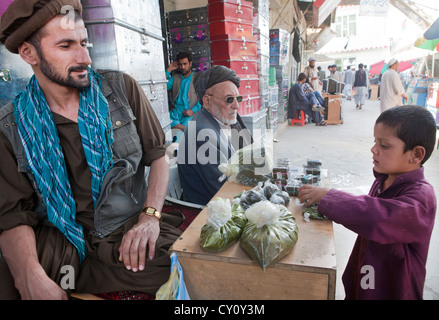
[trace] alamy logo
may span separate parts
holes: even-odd
[[[375,289],[375,271],[373,267],[369,265],[363,265],[361,269],[361,274],[365,274],[361,279],[360,285],[363,290],[374,289]]]
[[[228,162],[232,164],[251,164],[260,165],[260,167],[255,167],[255,174],[267,174],[266,160],[268,155],[272,159],[273,145],[273,131],[270,129],[254,129],[252,135],[248,129],[238,131],[237,129],[221,129],[219,132],[213,129],[205,128],[197,131],[197,125],[194,120],[188,123],[187,131],[180,141],[178,151],[178,164],[218,165]],[[251,148],[251,152],[244,153],[242,157],[230,157],[229,149],[234,151],[238,151],[241,144],[240,142],[246,141],[248,146],[253,137],[253,144],[247,147]]]
[[[72,265],[65,265],[60,269],[61,274],[65,274],[61,279],[60,283],[60,287],[64,290],[71,290],[75,289],[75,271]]]
[[[63,5],[61,9],[61,14],[65,15],[64,16],[61,20],[61,27],[64,29],[75,29],[75,12],[73,7],[69,5]]]

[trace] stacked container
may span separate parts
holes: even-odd
[[[188,9],[168,12],[167,17],[168,45],[168,49],[171,61],[175,61],[176,57],[179,52],[189,52],[193,55],[192,67],[194,72],[202,71],[210,68],[211,64],[210,49],[210,40],[208,20],[208,11],[206,7],[202,7],[198,8]]]
[[[273,116],[273,112],[275,115],[275,119],[276,127],[277,129],[277,107],[275,107],[274,112],[270,107],[270,103],[269,72],[270,65],[269,62],[270,54],[269,31],[269,0],[249,0],[254,3],[253,22],[254,27],[253,32],[255,38],[258,42],[258,74],[260,82],[261,112],[264,113],[266,120],[266,127],[270,129],[276,129],[270,124],[274,123]]]
[[[211,56],[212,60],[212,65],[223,65],[234,70],[240,78],[241,84],[239,91],[244,98],[239,107],[238,113],[243,116],[259,112],[260,106],[260,101],[259,88],[260,84],[257,71],[258,69],[258,63],[257,56],[258,44],[253,35],[253,3],[243,0],[208,0],[208,6]]]
[[[277,84],[279,93],[278,100],[279,106],[277,110],[279,122],[284,122],[287,118],[288,91],[289,85],[288,71],[289,63],[289,49],[290,35],[286,30],[280,29],[270,29],[270,59],[271,81],[270,85]]]
[[[83,12],[83,18],[87,29],[89,41],[93,45],[89,49],[93,69],[112,69],[122,71],[132,76],[141,86],[152,106],[162,126],[168,141],[172,141],[171,122],[169,113],[163,50],[163,41],[161,25],[161,18],[159,0],[82,0]]]

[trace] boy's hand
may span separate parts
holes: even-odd
[[[305,207],[309,207],[315,203],[317,203],[328,193],[329,189],[320,187],[316,187],[308,185],[303,185],[299,190],[298,198],[302,204],[303,202]]]

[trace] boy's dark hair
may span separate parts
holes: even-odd
[[[394,107],[383,112],[376,120],[376,124],[381,123],[391,128],[395,129],[396,136],[405,143],[404,153],[412,149],[417,146],[421,146],[425,148],[426,152],[425,156],[421,163],[424,164],[429,158],[433,152],[436,141],[436,121],[430,112],[426,109],[420,106],[414,105],[406,105],[402,106]]]
[[[176,57],[176,61],[179,61],[185,58],[187,58],[189,62],[192,62],[192,54],[189,52],[181,52],[179,53],[178,53]]]

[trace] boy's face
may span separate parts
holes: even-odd
[[[379,173],[386,174],[390,176],[396,176],[403,173],[411,171],[420,166],[417,164],[413,164],[413,153],[409,150],[404,153],[405,143],[396,136],[395,129],[389,127],[381,123],[375,124],[374,131],[375,143],[371,150],[373,157],[374,170]]]

